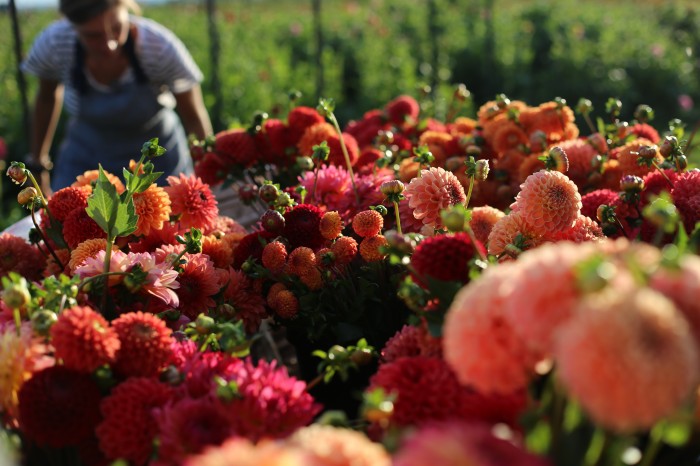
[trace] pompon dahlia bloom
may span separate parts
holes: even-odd
[[[89,239],[98,238],[106,238],[106,232],[90,217],[85,209],[73,209],[67,216],[63,223],[63,235],[66,242],[71,249],[75,248],[82,242]]]
[[[700,298],[700,257],[693,255],[685,255],[680,260],[677,267],[660,267],[650,278],[649,287],[661,293],[672,301],[687,320],[691,330],[700,348]]]
[[[284,214],[285,224],[283,235],[289,242],[291,249],[303,246],[313,249],[317,249],[323,245],[325,240],[321,234],[319,227],[323,213],[319,207],[309,204],[299,204],[291,210]]]
[[[70,252],[70,257],[68,264],[69,269],[73,272],[81,265],[84,263],[87,258],[94,257],[96,256],[98,252],[106,250],[106,239],[102,238],[95,238],[83,242]],[[119,250],[116,245],[112,245],[112,252]]]
[[[63,222],[69,213],[78,208],[85,209],[87,206],[87,200],[93,190],[90,186],[74,187],[70,186],[61,189],[55,192],[48,201],[48,208],[53,218],[59,222]]]
[[[76,177],[76,181],[71,184],[72,187],[81,187],[83,186],[92,187],[99,177],[99,170],[89,170]],[[111,184],[115,186],[118,195],[119,194],[124,193],[125,187],[119,177],[109,172],[103,170],[103,172]]]
[[[592,163],[593,159],[598,155],[598,151],[589,143],[585,140],[579,139],[572,139],[574,140],[562,141],[556,144],[566,153],[570,167],[566,173],[569,178],[581,189],[587,184],[589,175],[593,172]]]
[[[22,432],[26,437],[39,445],[57,448],[76,445],[91,435],[100,419],[99,404],[101,396],[99,388],[90,375],[69,370],[63,366],[52,366],[37,372],[23,384],[19,392],[19,421]]]
[[[689,233],[693,231],[696,223],[700,221],[700,169],[695,169],[679,175],[671,192],[671,197],[679,212],[683,221],[686,231]]]
[[[469,423],[453,421],[427,425],[406,438],[395,455],[393,466],[423,466],[428,465],[451,466],[552,466],[549,461],[528,452],[523,448],[507,440],[495,436],[490,425],[481,423]]]
[[[63,362],[66,368],[80,372],[91,373],[100,367],[114,361],[116,354],[120,347],[120,342],[117,334],[104,317],[88,306],[75,306],[61,312],[57,320],[50,328],[51,341],[55,349],[55,357]]]
[[[618,202],[619,196],[618,192],[613,191],[609,189],[599,189],[586,194],[581,199],[582,205],[581,214],[597,221],[597,214],[598,208],[602,205],[612,205]]]
[[[414,210],[413,214],[415,218],[421,220],[425,225],[429,225],[435,228],[441,228],[440,211],[448,208],[457,204],[463,204],[467,199],[462,185],[454,174],[438,167],[434,167],[427,170],[421,170],[421,176],[413,179],[406,187],[404,193],[409,199],[409,206]]]
[[[535,248],[544,242],[542,234],[537,232],[526,222],[524,213],[520,211],[515,211],[499,219],[493,227],[488,238],[488,253],[495,256],[502,256],[500,260],[507,260],[511,255],[516,256],[523,250],[527,250]],[[516,246],[521,251],[516,251],[512,250],[512,246]]]
[[[33,333],[29,323],[22,324],[19,334],[13,322],[6,324],[0,324],[0,410],[3,414],[1,421],[6,425],[16,426],[16,419],[18,415],[18,392],[26,380],[30,379],[33,373],[54,364],[53,358],[48,356],[49,349],[38,340],[33,337]]]
[[[173,397],[174,392],[172,388],[154,378],[132,377],[117,386],[100,404],[102,419],[96,430],[100,448],[109,459],[115,460],[121,458],[125,459],[136,465],[145,465],[150,458],[153,450],[153,442],[158,433],[157,424],[153,415],[153,409],[161,407],[170,401]]]
[[[586,241],[592,241],[604,238],[603,231],[596,221],[591,218],[581,214],[575,221],[572,227],[569,229],[557,232],[551,235],[545,235],[544,239],[555,241],[572,241],[578,243]]]
[[[309,464],[316,466],[391,466],[391,456],[381,444],[373,442],[362,433],[350,429],[316,424],[298,430],[285,441],[285,445],[298,448],[309,456]]]
[[[412,124],[416,122],[420,112],[420,107],[416,99],[408,95],[400,95],[386,104],[384,108],[384,112],[389,121],[398,127],[402,127],[406,124]]]
[[[445,360],[452,369],[462,384],[471,386],[484,393],[497,393],[508,394],[526,387],[534,371],[534,367],[540,358],[519,335],[505,312],[506,303],[512,299],[513,286],[520,281],[518,263],[506,263],[494,267],[490,267],[477,279],[459,291],[447,312],[443,329],[443,348]]]
[[[231,265],[236,269],[240,269],[244,262],[251,258],[261,261],[264,244],[270,241],[278,235],[265,231],[255,231],[243,237],[232,252],[233,260]],[[221,267],[221,262],[212,257],[217,267]],[[209,252],[203,248],[204,254],[209,254]]]
[[[344,226],[342,219],[337,211],[328,211],[323,214],[319,226],[320,233],[326,240],[334,240],[341,234]]]
[[[637,123],[629,128],[629,131],[639,137],[649,140],[653,143],[658,143],[661,139],[658,132],[655,128],[648,124],[644,123]]]
[[[505,213],[500,210],[490,206],[480,206],[472,208],[472,217],[469,224],[475,236],[483,245],[487,245],[489,236],[494,226],[499,220],[505,216]]]
[[[340,265],[347,265],[355,258],[358,252],[358,246],[357,242],[354,238],[347,236],[341,236],[332,244],[330,248],[335,257],[336,262]]]
[[[178,466],[186,456],[201,453],[207,446],[217,446],[236,434],[228,413],[222,402],[215,397],[204,397],[195,399],[185,398],[174,401],[154,410],[154,414],[158,427],[158,443],[157,460],[151,464],[161,466]]]
[[[190,319],[195,319],[201,313],[207,313],[208,309],[215,306],[216,303],[212,297],[220,291],[219,277],[217,274],[214,264],[206,255],[200,254],[187,255],[186,262],[178,276],[179,286],[176,291],[179,299],[179,304],[178,309]]]
[[[208,235],[204,237],[202,243],[202,253],[208,256],[214,263],[215,267],[222,269],[226,269],[234,264],[234,250],[247,234],[229,233],[220,238],[213,235]],[[241,264],[244,262],[241,259]]]
[[[241,271],[230,268],[228,283],[224,291],[224,299],[229,303],[233,305],[236,311],[236,316],[243,321],[246,331],[253,333],[259,328],[261,322],[267,315],[265,307],[265,300],[260,289],[260,283],[256,282],[251,279]]]
[[[278,241],[272,241],[264,247],[261,260],[262,261],[262,265],[273,273],[278,274],[283,272],[285,268],[288,255],[285,245]]]
[[[0,234],[0,277],[4,277],[10,272],[15,272],[23,276],[28,280],[40,280],[42,276],[42,271],[46,262],[44,257],[38,249],[30,244],[23,238],[6,233]]]
[[[224,466],[228,465],[245,466],[317,466],[308,462],[310,458],[303,452],[295,448],[290,448],[283,443],[265,440],[255,444],[244,438],[237,437],[226,440],[220,447],[208,447],[199,455],[187,457],[183,466]]]
[[[411,258],[411,263],[413,270],[412,274],[418,283],[427,287],[431,278],[443,281],[454,281],[464,283],[469,282],[470,261],[481,254],[485,255],[486,251],[481,243],[474,244],[468,234],[461,232],[437,235],[423,240],[417,246]]]
[[[254,137],[244,129],[237,128],[221,131],[215,135],[215,143],[214,150],[225,162],[226,166],[237,165],[245,167],[254,163],[257,153],[257,151]]]
[[[377,262],[382,260],[388,255],[384,251],[389,242],[386,239],[383,235],[375,235],[363,239],[360,244],[359,251],[362,258],[367,262]]]
[[[650,289],[609,289],[598,294],[589,296],[579,304],[575,318],[559,330],[555,352],[559,377],[571,396],[578,401],[595,422],[614,431],[627,432],[650,428],[662,418],[672,413],[688,398],[698,381],[698,350],[687,324],[670,300]]]
[[[648,204],[651,200],[651,196],[657,196],[664,191],[669,192],[673,189],[669,182],[674,185],[679,176],[679,173],[672,169],[663,169],[663,175],[657,170],[652,171],[643,177],[644,184],[644,188],[640,195],[641,204],[644,205]]]
[[[639,157],[638,150],[644,146],[654,146],[653,142],[644,138],[638,138],[627,143],[623,146],[615,149],[614,154],[619,164],[622,175],[633,175],[643,177],[648,173],[655,169],[644,164],[640,165],[638,162]],[[654,159],[657,164],[663,163],[663,158],[657,148],[656,155]]]
[[[292,134],[297,136],[292,138],[295,139],[294,144],[299,140],[307,128],[314,125],[325,121],[324,117],[321,116],[315,108],[304,106],[298,106],[290,110],[287,116],[287,124]]]
[[[520,256],[516,264],[517,275],[513,272],[511,282],[512,288],[507,299],[503,301],[504,311],[515,330],[532,350],[545,356],[551,353],[554,336],[559,327],[573,315],[573,309],[583,295],[578,285],[575,270],[576,265],[592,256],[598,251],[597,244],[592,242],[582,243],[559,242],[545,244]]]
[[[121,315],[111,323],[119,338],[121,346],[117,353],[114,368],[117,373],[128,376],[155,376],[172,359],[172,345],[171,331],[163,320],[155,315],[141,312],[132,312]]]
[[[434,337],[429,333],[425,325],[413,326],[415,325],[405,325],[398,331],[387,341],[384,347],[381,351],[381,359],[383,363],[387,363],[392,362],[402,357],[413,357],[417,356],[436,357],[442,357],[442,338]]]
[[[159,230],[163,228],[164,223],[168,222],[172,210],[171,205],[171,201],[165,189],[152,183],[144,192],[133,194],[133,200],[136,213],[138,217],[137,226],[134,235],[138,236],[150,234],[151,230]]]
[[[164,188],[168,195],[171,202],[172,214],[177,217],[183,230],[193,227],[206,231],[216,224],[219,214],[218,203],[208,184],[203,183],[200,178],[192,175],[187,177],[181,173],[178,177],[170,175],[167,179],[169,186]]]
[[[581,197],[575,184],[565,175],[556,171],[543,170],[529,176],[521,186],[521,190],[516,197],[514,205],[510,207],[523,213],[525,222],[530,225],[534,232],[541,235],[548,233],[565,230],[571,227],[580,213],[582,205]]]
[[[365,210],[357,213],[353,218],[352,223],[352,227],[356,234],[362,237],[367,237],[374,236],[380,233],[384,225],[384,219],[380,213],[375,210]]]
[[[234,429],[237,434],[255,441],[265,438],[285,438],[297,429],[310,423],[322,408],[306,390],[306,383],[288,375],[287,368],[276,366],[276,361],[268,362],[261,360],[255,365],[250,359],[246,359],[236,372],[233,379],[237,382],[240,396],[226,405]]]

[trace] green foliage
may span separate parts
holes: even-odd
[[[99,176],[92,194],[88,199],[87,213],[107,234],[109,238],[113,239],[120,236],[126,236],[135,231],[138,218],[135,213],[133,199],[129,198],[125,203],[116,192],[116,188],[109,180],[104,173],[100,164],[99,171]]]

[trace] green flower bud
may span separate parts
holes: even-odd
[[[46,309],[42,309],[33,313],[31,317],[31,321],[32,329],[37,333],[45,336],[49,334],[49,331],[52,326],[57,320],[57,316],[55,312]]]
[[[7,306],[13,309],[24,308],[31,300],[31,296],[27,287],[26,284],[11,283],[2,293],[2,298]]]

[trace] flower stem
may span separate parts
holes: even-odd
[[[643,453],[642,460],[639,464],[639,466],[651,466],[654,462],[659,451],[662,445],[662,437],[666,426],[664,422],[661,422],[654,427],[651,431],[649,441]]]
[[[20,309],[14,306],[13,311],[14,322],[16,326],[17,335],[21,337],[21,320]]]
[[[657,171],[661,174],[666,181],[672,190],[674,186],[670,179],[668,177],[658,164],[654,161],[652,161],[653,166],[655,167]]]
[[[398,234],[402,234],[402,231],[400,217],[399,206],[397,201],[393,201],[394,208],[396,220],[397,230]]]
[[[53,249],[49,244],[46,237],[41,230],[35,218],[35,211],[32,205],[31,214],[32,221],[37,231],[41,237],[49,252],[60,267],[61,267],[62,271],[65,267],[64,265],[58,257]]]
[[[469,208],[468,207],[472,193],[474,184],[475,184],[475,180],[474,176],[470,176],[470,182],[466,199],[464,206],[465,208]]]
[[[554,375],[554,373],[550,382],[551,400],[551,413],[550,430],[551,434],[549,447],[550,457],[557,458],[560,452],[564,413],[566,406],[566,398],[557,385]]]
[[[598,132],[596,130],[596,129],[593,124],[588,113],[583,113],[584,119],[592,133]]]
[[[356,204],[359,205],[360,201],[358,192],[356,187],[352,165],[350,161],[349,155],[344,140],[343,135],[338,122],[333,112],[330,112],[328,116],[332,123],[339,137],[339,141],[351,180],[352,185],[356,200]]]

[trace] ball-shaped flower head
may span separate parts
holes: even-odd
[[[599,152],[589,143],[582,139],[575,139],[571,140],[557,142],[557,146],[564,150],[567,156],[569,164],[569,168],[566,174],[581,190],[587,184],[589,176],[593,173],[592,164],[593,160]]]
[[[543,170],[529,176],[521,186],[521,190],[516,197],[515,204],[512,208],[522,212],[526,223],[538,234],[543,235],[549,232],[560,231],[570,228],[582,210],[581,197],[575,184],[565,175],[556,171]]]
[[[201,455],[190,456],[185,459],[184,466],[220,466],[232,464],[239,466],[310,466],[309,457],[298,449],[279,442],[264,440],[255,444],[244,438],[235,437],[225,441],[220,447],[207,447]]]
[[[439,167],[433,167],[429,169],[421,171],[421,176],[413,179],[406,187],[404,193],[408,198],[410,207],[415,218],[421,220],[425,225],[429,225],[435,228],[442,228],[440,216],[441,211],[457,204],[463,204],[467,199],[462,185],[454,174]]]
[[[594,255],[598,250],[596,243],[590,242],[576,244],[567,242],[546,244],[522,254],[516,263],[517,273],[512,281],[512,288],[509,299],[504,301],[504,311],[518,334],[538,354],[548,355],[551,351],[554,335],[560,326],[572,316],[573,309],[582,296],[582,292],[577,283],[576,266]]]
[[[70,186],[61,189],[55,192],[48,201],[48,208],[53,218],[59,222],[63,222],[69,213],[76,208],[86,209],[87,205],[87,200],[93,189],[89,186],[74,187]]]
[[[89,187],[91,188],[98,179],[99,175],[99,170],[89,170],[76,177],[76,181],[71,184],[72,187]],[[118,195],[119,194],[124,193],[125,187],[120,178],[109,172],[103,170],[103,172],[111,184],[115,186]]]
[[[228,404],[227,412],[232,416],[231,421],[237,434],[256,441],[262,438],[284,438],[299,428],[311,422],[321,408],[306,390],[306,383],[288,375],[287,368],[277,366],[275,361],[269,363],[263,360],[255,364],[247,358],[233,377],[237,383],[240,396]]]
[[[425,325],[405,325],[398,331],[387,341],[384,347],[381,351],[381,361],[384,363],[392,362],[400,358],[405,357],[425,356],[428,357],[442,357],[442,338],[432,336],[428,331]]]
[[[300,449],[309,455],[311,463],[316,466],[391,466],[391,457],[381,444],[373,442],[362,433],[350,429],[324,425],[315,424],[310,426],[299,429],[285,441],[286,445]]]
[[[117,353],[114,369],[118,373],[125,376],[155,376],[169,361],[172,353],[171,346],[172,340],[171,335],[172,331],[167,327],[166,323],[155,315],[141,312],[131,312],[122,315],[112,322],[112,326],[116,331],[122,346]]]
[[[685,255],[680,260],[677,266],[668,267],[663,265],[654,272],[650,279],[649,287],[661,293],[673,302],[686,319],[699,346],[700,344],[700,302],[698,298],[700,294],[700,257],[693,255]]]
[[[235,269],[240,269],[244,262],[251,258],[261,261],[264,247],[263,245],[277,236],[273,234],[265,231],[256,231],[243,237],[233,251],[233,262],[232,264]]]
[[[215,141],[214,150],[224,161],[227,167],[248,167],[254,163],[257,155],[257,151],[254,137],[244,129],[238,128],[221,131],[215,135]]]
[[[486,255],[482,243],[474,244],[467,233],[461,233],[435,235],[420,242],[416,248],[411,258],[412,274],[415,280],[423,286],[428,287],[431,279],[445,281],[454,281],[464,283],[469,282],[470,261],[480,254]]]
[[[694,169],[679,176],[675,183],[674,188],[671,192],[672,199],[677,208],[682,219],[686,230],[689,233],[693,231],[697,222],[700,221],[700,169]]]
[[[637,123],[629,128],[630,132],[635,135],[639,138],[643,138],[648,140],[655,144],[660,142],[660,137],[658,132],[655,128],[648,124],[644,123]]]
[[[407,124],[412,124],[417,121],[420,111],[420,107],[416,99],[408,95],[400,95],[386,104],[384,108],[384,112],[388,120],[397,127],[402,127]]]
[[[570,241],[578,243],[586,241],[593,241],[602,239],[604,236],[603,231],[596,221],[584,215],[580,215],[575,221],[571,228],[561,231],[556,232],[550,235],[545,235],[544,238],[547,241]]]
[[[91,373],[101,366],[113,362],[120,345],[117,334],[110,326],[104,317],[91,308],[84,306],[75,306],[62,312],[50,330],[52,344],[55,348],[55,357],[63,362],[67,368],[80,372]]]
[[[331,251],[335,256],[336,262],[340,265],[345,265],[350,263],[356,256],[358,252],[358,246],[357,242],[354,238],[347,236],[340,236],[331,246]]]
[[[193,175],[187,176],[181,173],[178,177],[170,175],[167,179],[169,186],[164,188],[170,199],[171,203],[172,215],[177,216],[183,230],[193,227],[206,231],[216,223],[219,215],[218,203],[208,184],[202,182],[200,178]]]
[[[644,188],[640,195],[641,204],[644,205],[648,204],[653,196],[658,196],[664,191],[669,192],[673,189],[669,183],[669,182],[674,185],[679,176],[678,172],[672,169],[664,169],[663,174],[656,170],[649,173],[643,177],[644,184]]]
[[[535,248],[544,242],[543,235],[537,232],[526,222],[524,214],[519,211],[515,211],[508,214],[497,221],[493,227],[488,238],[488,254],[498,256],[500,260],[504,261],[514,257],[523,251]]]
[[[405,438],[394,458],[393,466],[422,466],[426,465],[457,466],[473,465],[484,466],[552,466],[549,461],[528,452],[522,447],[512,442],[495,436],[490,425],[485,423],[470,423],[459,421],[450,421],[446,422],[430,424],[416,431]]]
[[[653,142],[644,138],[638,138],[627,143],[623,146],[616,148],[614,152],[611,156],[619,162],[619,166],[623,176],[626,175],[633,175],[643,177],[648,173],[654,170],[653,166],[650,167],[645,164],[640,165],[638,162],[639,156],[639,150],[644,146],[654,146]],[[658,164],[663,163],[663,158],[657,149],[656,154],[653,160]]]
[[[339,137],[333,125],[323,122],[307,128],[297,145],[300,154],[304,156],[312,156],[313,152],[313,147],[320,144],[325,141],[330,149],[326,163],[333,165],[345,167],[346,164]],[[347,133],[342,133],[343,141],[346,147],[351,166],[355,164],[359,157],[359,148],[357,142],[354,137]]]
[[[374,235],[376,236],[366,237],[361,241],[359,249],[361,257],[367,262],[377,262],[383,260],[387,254],[383,249],[389,244],[383,235]]]
[[[582,196],[581,201],[582,203],[581,214],[597,221],[597,216],[598,208],[602,205],[612,205],[617,202],[619,196],[618,192],[613,191],[609,189],[598,189]]]
[[[178,309],[189,318],[193,320],[201,313],[207,313],[209,309],[215,307],[216,303],[213,298],[220,290],[219,276],[213,262],[204,254],[188,255],[186,261],[181,270],[178,276],[179,288],[175,290],[179,300],[179,304]]]
[[[381,214],[375,210],[365,210],[356,214],[353,218],[352,223],[352,227],[356,234],[363,238],[378,235],[381,231],[384,224],[384,220]]]
[[[319,226],[323,213],[319,207],[309,204],[299,204],[291,210],[284,214],[285,224],[283,235],[289,242],[292,249],[300,246],[304,246],[315,250],[319,248],[324,244],[325,240],[320,231]]]
[[[483,245],[487,245],[489,236],[494,226],[499,220],[505,216],[505,212],[490,206],[479,206],[472,209],[472,217],[469,224],[477,240],[481,242]]]
[[[171,200],[163,187],[153,184],[144,191],[139,193],[135,193],[133,197],[134,207],[138,218],[137,223],[137,227],[134,233],[136,235],[149,235],[152,230],[158,230],[162,229],[164,224],[170,219],[170,215],[172,211]]]
[[[619,432],[629,432],[651,428],[656,422],[672,413],[687,399],[698,380],[698,350],[687,323],[670,300],[653,290],[635,288],[629,289],[609,288],[603,292],[589,296],[579,304],[575,318],[561,328],[558,335],[554,355],[557,362],[558,374],[565,387],[597,424]]]
[[[15,272],[23,276],[28,280],[40,280],[42,275],[42,271],[46,263],[45,258],[37,248],[29,243],[23,238],[7,233],[2,233],[0,236],[0,276],[5,276],[10,272]]]
[[[503,154],[510,150],[516,149],[522,145],[527,145],[529,142],[529,138],[521,126],[510,120],[505,119],[503,124],[498,127],[489,141],[494,150],[498,154]]]
[[[292,143],[296,145],[306,130],[308,128],[316,124],[324,122],[325,120],[318,112],[315,108],[304,106],[298,106],[290,110],[287,116],[287,124],[290,130],[290,139]]]
[[[284,319],[292,319],[299,313],[299,301],[292,291],[284,289],[279,291],[275,294],[273,299],[268,298],[268,305],[272,308],[276,315]]]
[[[80,266],[87,258],[96,256],[98,252],[106,250],[106,239],[100,238],[87,240],[81,243],[74,249],[70,253],[68,264],[69,269],[74,272],[76,268]],[[118,250],[117,245],[112,245],[112,251]]]
[[[278,241],[272,241],[263,247],[262,258],[262,265],[273,273],[278,274],[283,272],[285,267],[288,255],[285,245]]]
[[[157,425],[153,415],[154,408],[160,408],[170,401],[173,397],[174,392],[170,387],[154,378],[132,377],[117,386],[100,404],[102,419],[96,430],[100,448],[108,458],[114,460],[122,458],[139,465],[145,465],[151,456],[153,448],[153,442],[158,433]]]
[[[97,385],[90,375],[73,371],[63,366],[53,366],[35,373],[32,378],[23,384],[19,392],[19,421],[23,435],[28,439],[42,446],[58,448],[75,445],[88,438],[93,432],[100,418],[99,405],[101,395]]]
[[[342,233],[343,227],[343,222],[340,214],[336,211],[326,211],[323,215],[320,221],[319,230],[323,237],[328,240],[334,240]]]
[[[66,242],[71,249],[75,248],[82,242],[89,239],[100,238],[106,238],[106,233],[88,214],[85,209],[75,209],[68,214],[63,224],[63,235]]]
[[[471,386],[484,393],[499,393],[508,394],[526,387],[534,371],[535,365],[540,358],[526,343],[516,331],[505,311],[505,305],[511,298],[514,284],[520,281],[520,272],[516,263],[506,263],[494,267],[490,267],[477,279],[459,291],[449,308],[443,329],[443,346],[445,359],[462,384]]]
[[[306,273],[310,270],[316,268],[316,256],[313,250],[306,247],[298,247],[291,251],[288,257],[286,272],[289,274],[300,276]]]

